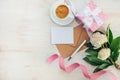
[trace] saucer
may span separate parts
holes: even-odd
[[[64,19],[58,19],[60,18],[56,17],[55,12],[55,10],[58,5],[65,4],[64,1],[65,0],[59,0],[55,2],[52,6],[50,10],[50,17],[54,23],[61,25],[67,25],[71,23],[74,19],[74,16],[71,10],[70,9],[69,17],[68,17]],[[68,5],[68,7],[69,7],[69,6]]]

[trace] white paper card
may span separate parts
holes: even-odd
[[[73,44],[74,43],[73,34],[73,27],[51,27],[51,44]]]

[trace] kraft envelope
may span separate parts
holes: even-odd
[[[70,56],[71,54],[72,56],[72,54],[77,48],[84,40],[88,40],[86,41],[89,42],[89,37],[86,31],[83,27],[83,25],[79,25],[75,27],[74,30],[74,44],[57,44],[56,46],[60,54],[63,58],[66,58]],[[85,49],[86,47],[87,46],[82,46],[82,48],[78,51]]]

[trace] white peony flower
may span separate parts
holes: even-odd
[[[97,48],[100,48],[104,43],[108,42],[107,36],[103,34],[99,33],[101,32],[95,32],[97,33],[92,33],[94,34],[90,37],[90,41],[93,46]]]
[[[106,60],[110,55],[111,50],[108,48],[105,48],[101,49],[98,53],[98,58],[102,60]]]

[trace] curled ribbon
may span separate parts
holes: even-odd
[[[90,80],[95,80],[102,75],[106,73],[108,73],[111,77],[113,80],[119,80],[117,78],[112,72],[103,70],[100,71],[92,74],[93,75],[89,75],[87,69],[84,65],[78,63],[74,63],[67,67],[65,67],[64,63],[64,59],[60,56],[56,54],[55,54],[51,56],[50,56],[47,61],[48,63],[49,64],[50,64],[55,60],[58,58],[59,60],[59,65],[60,69],[61,69],[66,72],[71,72],[75,69],[80,67],[80,69],[81,69],[84,76]]]

